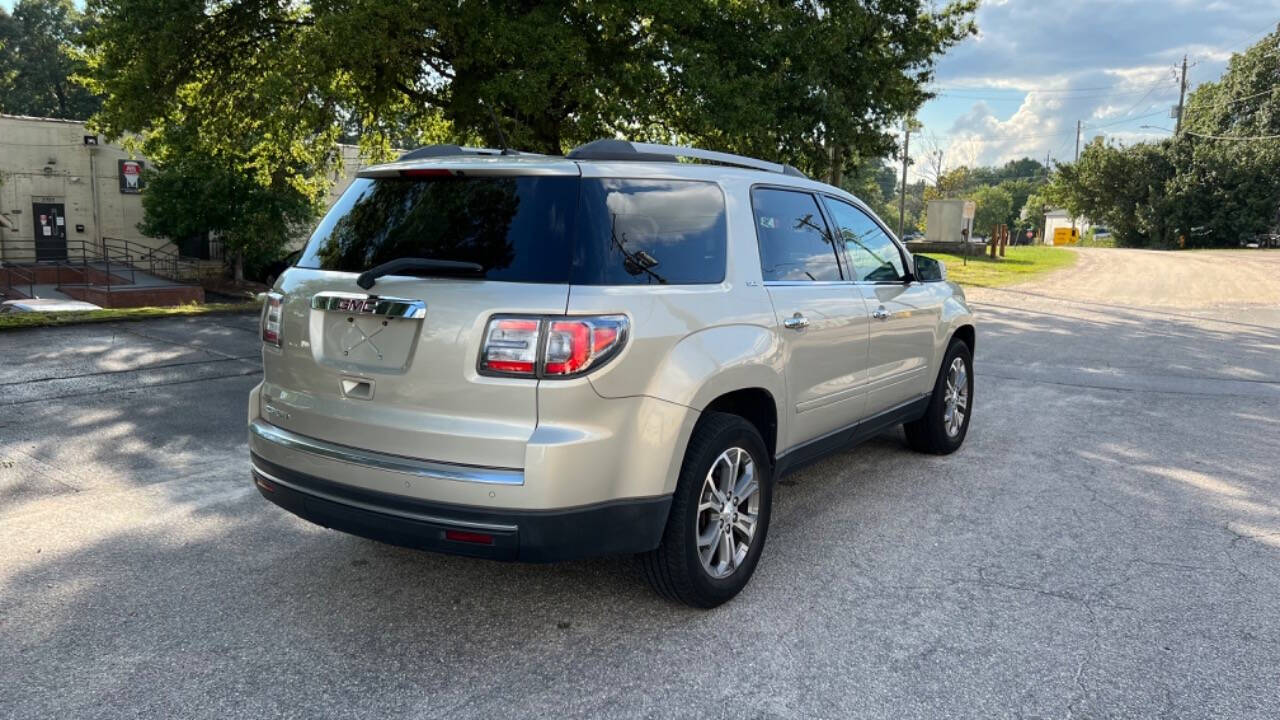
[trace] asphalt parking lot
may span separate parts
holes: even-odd
[[[1054,293],[1084,286],[1074,270],[1031,286],[969,293],[980,315],[974,419],[965,448],[945,459],[915,455],[895,432],[784,479],[760,569],[742,597],[709,613],[667,604],[649,591],[629,557],[544,566],[500,564],[403,550],[309,526],[259,498],[248,480],[244,399],[259,377],[255,316],[220,316],[0,333],[0,717],[800,717],[1277,717],[1280,703],[1280,303],[1235,293],[1224,279],[1211,303],[1115,302],[1101,290]],[[1229,260],[1199,272],[1233,273]]]

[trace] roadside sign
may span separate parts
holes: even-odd
[[[966,220],[971,220],[975,217],[976,211],[976,203],[973,201],[966,201],[964,204],[962,217]]]
[[[1058,227],[1054,229],[1053,240],[1053,245],[1066,245],[1075,244],[1077,239],[1076,229],[1068,227]]]

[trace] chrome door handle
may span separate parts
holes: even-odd
[[[799,330],[806,328],[809,324],[808,319],[804,317],[801,313],[797,312],[792,317],[784,319],[783,323],[784,327],[788,329]]]
[[[884,307],[880,307],[872,312],[872,318],[883,320],[889,318],[890,314]]]

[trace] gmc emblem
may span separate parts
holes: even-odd
[[[343,297],[337,299],[336,306],[338,310],[356,313],[372,313],[376,312],[377,304],[377,300],[372,298],[353,298]]]

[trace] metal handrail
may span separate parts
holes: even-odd
[[[6,288],[12,293],[15,289],[13,279],[15,275],[24,275],[28,286],[26,295],[28,299],[34,297],[34,279],[35,275],[15,265],[0,263],[0,269],[6,270],[5,275]]]

